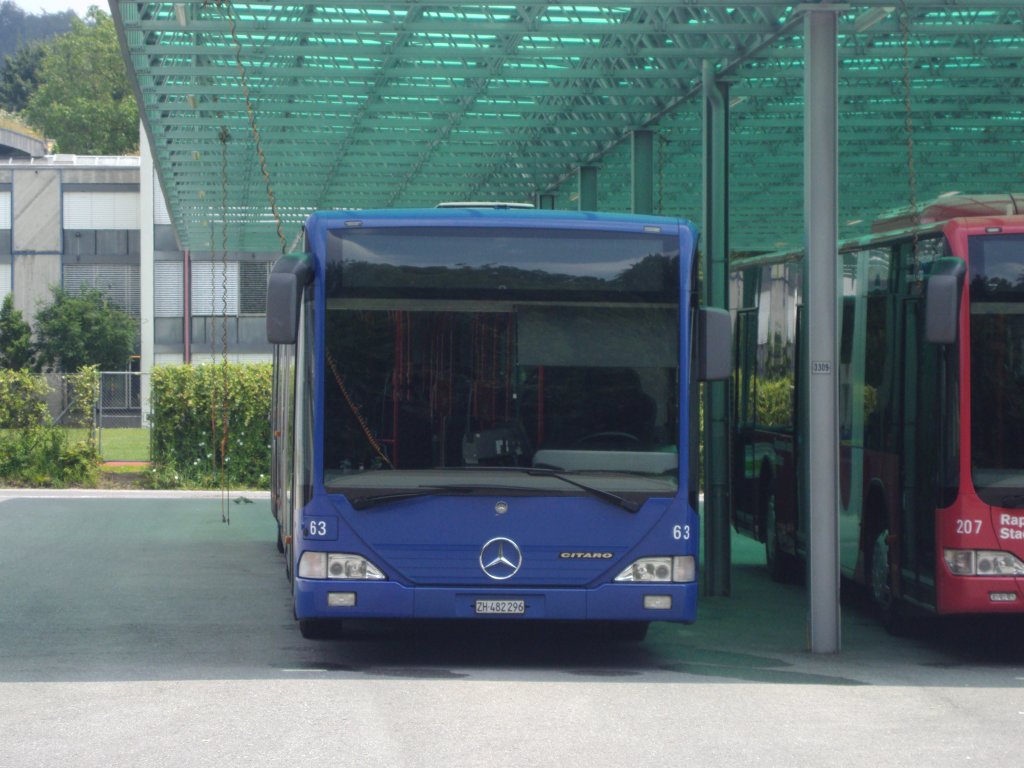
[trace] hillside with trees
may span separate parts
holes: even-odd
[[[33,43],[43,42],[70,31],[72,20],[77,18],[76,14],[70,10],[60,13],[29,14],[11,0],[3,0],[0,4],[0,60],[16,55],[21,48]]]
[[[0,68],[0,108],[8,117],[54,142],[52,152],[86,155],[131,155],[138,151],[138,109],[121,54],[114,21],[108,13],[93,5],[83,20],[71,12],[36,17],[25,13],[9,0],[0,4],[0,26],[5,32],[17,22],[43,18],[67,18],[66,30],[46,40],[26,40],[11,54],[6,55]]]

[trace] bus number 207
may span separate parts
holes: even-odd
[[[958,519],[956,522],[956,533],[963,535],[980,534],[982,530],[982,520],[978,519]]]

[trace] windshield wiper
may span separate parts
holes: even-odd
[[[637,513],[641,507],[640,503],[628,500],[612,492],[597,488],[580,482],[560,472],[553,470],[534,468],[522,468],[527,474],[553,477],[583,490],[596,497],[609,502],[633,514]]]
[[[352,507],[358,510],[367,509],[381,504],[408,499],[416,498],[462,490],[471,490],[471,488],[460,486],[420,486],[415,490],[385,494],[357,497],[349,500]]]
[[[554,469],[539,467],[487,467],[488,470],[512,471],[534,476],[552,477],[583,490],[594,497],[599,498],[634,514],[639,511],[641,504],[624,498],[612,492],[597,488],[580,482],[567,476],[562,472]]]

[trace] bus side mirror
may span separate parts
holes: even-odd
[[[272,344],[296,344],[298,335],[299,311],[303,290],[312,278],[312,268],[307,260],[284,257],[276,263],[268,279],[266,317],[267,341]]]
[[[731,362],[732,342],[731,319],[728,311],[718,308],[700,308],[697,314],[697,380],[706,381],[724,380],[729,377],[732,369]]]
[[[925,338],[928,343],[947,345],[957,343],[961,300],[965,270],[964,262],[958,259],[941,259],[936,264],[927,280],[925,292]]]

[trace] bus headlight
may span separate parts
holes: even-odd
[[[638,559],[620,573],[613,581],[618,582],[629,582],[664,583],[673,582],[682,583],[693,582],[695,578],[695,560],[693,556],[679,556],[675,557],[650,557]]]
[[[298,575],[300,578],[321,579],[326,578],[327,570],[327,557],[326,553],[320,552],[313,552],[307,551],[302,554],[298,567]]]
[[[299,578],[320,579],[373,580],[382,580],[387,577],[375,566],[363,557],[358,555],[342,553],[329,553],[308,551],[303,553],[299,563],[298,574]]]
[[[1011,553],[1000,551],[946,549],[944,553],[944,559],[951,572],[955,575],[966,576],[1024,576],[1024,563]]]
[[[327,578],[332,579],[367,580],[381,580],[385,578],[384,574],[376,567],[364,558],[358,555],[333,553],[328,555],[327,570]]]

